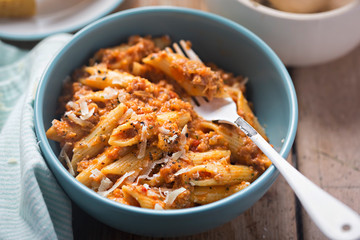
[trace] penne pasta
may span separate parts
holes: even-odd
[[[179,112],[167,112],[157,115],[157,119],[159,124],[162,125],[166,122],[170,122],[168,121],[175,123],[181,128],[185,126],[191,119],[191,114],[188,112],[183,113]]]
[[[112,131],[116,126],[118,121],[125,112],[127,108],[124,104],[120,104],[101,119],[99,123],[95,127],[89,135],[84,138],[76,144],[73,150],[73,156],[71,162],[72,166],[76,171],[77,167],[77,163],[86,157],[93,157],[102,151],[106,145]]]
[[[227,150],[209,150],[211,151],[203,152],[189,152],[187,153],[187,157],[194,163],[192,164],[198,165],[203,164],[207,162],[219,162],[230,163],[230,159],[231,151]]]
[[[127,172],[135,171],[139,172],[143,166],[147,163],[142,160],[144,159],[139,159],[131,153],[128,154],[120,158],[111,164],[106,166],[105,167],[101,169],[101,172],[106,175],[118,175],[122,176],[123,175]]]
[[[206,186],[229,185],[241,183],[242,181],[246,181],[251,182],[255,180],[257,175],[256,171],[252,167],[241,165],[229,165],[209,164],[204,165],[198,165],[193,167],[186,173],[186,177],[189,179],[189,183],[194,186]]]
[[[104,89],[107,87],[115,87],[126,88],[135,76],[125,72],[114,71],[110,70],[105,70],[105,71],[97,69],[96,67],[86,67],[83,71],[90,73],[94,73],[88,77],[81,78],[80,77],[79,82],[83,84],[91,87],[97,89]]]
[[[244,95],[245,83],[236,83],[243,78],[214,67],[211,68],[200,62],[190,60],[184,56],[160,50],[169,44],[168,37],[157,38],[132,36],[127,43],[99,50],[91,60],[89,65],[75,71],[70,82],[64,86],[64,95],[60,97],[60,110],[64,113],[60,120],[53,120],[52,125],[47,131],[47,137],[58,142],[63,146],[59,159],[77,180],[100,195],[122,204],[157,210],[186,208],[210,203],[222,199],[242,190],[248,186],[271,165],[270,161],[250,139],[237,128],[206,121],[199,116],[188,101],[191,96],[221,97],[230,96],[236,102],[238,114],[242,116],[262,134],[267,137]]]
[[[88,167],[79,173],[76,177],[77,180],[85,185],[89,187],[94,179],[91,179],[90,176],[95,169],[100,170],[102,169],[114,161],[114,160],[117,156],[121,156],[127,153],[131,149],[127,148],[122,148],[110,147],[94,159],[91,162]],[[115,156],[114,154],[115,151]],[[97,179],[100,180],[102,179]]]
[[[162,51],[158,53],[154,53],[143,59],[144,62],[162,71],[167,75],[173,79],[191,95],[196,96],[205,96],[209,98],[218,97],[225,97],[226,95],[225,90],[224,92],[223,82],[218,73],[211,71],[211,69],[198,61],[193,61],[188,59],[182,55],[173,53],[169,53],[165,51]]]
[[[112,162],[112,159],[108,158],[105,153],[103,153],[97,158],[93,160],[94,162],[94,163],[83,171],[79,173],[76,177],[77,180],[82,183],[86,186],[90,187],[92,182],[93,182],[93,179],[90,178],[91,175],[93,170],[101,168],[103,166],[105,166]]]
[[[266,139],[267,139],[265,132],[263,128],[260,124],[257,118],[254,114],[250,107],[248,102],[240,88],[233,87],[229,87],[230,94],[232,94],[236,100],[237,108],[237,113],[242,117],[251,125]]]
[[[61,121],[54,119],[52,122],[52,126],[47,130],[46,135],[49,139],[59,142],[74,142],[79,140],[86,135],[88,131],[85,129],[75,126],[75,124],[72,124],[68,121]]]
[[[139,136],[138,131],[133,123],[129,122],[128,122],[119,126],[115,129],[114,130],[110,137],[109,142],[110,145],[126,147],[124,146],[131,146],[140,142],[140,134]]]
[[[138,186],[128,185],[122,187],[123,192],[133,197],[139,203],[140,207],[145,208],[154,209],[156,204],[157,204],[163,208],[165,207],[164,201],[160,200],[161,196],[154,192],[154,191],[146,189],[144,186]]]
[[[242,190],[251,184],[248,182],[243,181],[239,184],[227,186],[223,186],[195,187],[193,193],[192,191],[191,200],[192,201],[198,204],[206,204],[214,202],[224,198]]]

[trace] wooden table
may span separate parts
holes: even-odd
[[[299,119],[297,136],[289,160],[308,178],[358,212],[360,212],[360,126],[360,47],[338,60],[319,66],[289,69],[296,89],[299,107]],[[206,239],[295,239],[327,239],[313,223],[304,211],[284,179],[280,176],[266,194],[250,209],[230,222],[207,232],[187,237],[175,238],[179,240]],[[122,239],[145,240],[156,239],[133,235],[116,230],[101,223],[91,217],[74,205],[73,210],[73,227],[75,239]],[[205,0],[125,0],[117,11],[136,7],[154,5],[171,5],[195,8],[207,11]]]
[[[297,136],[289,159],[308,178],[358,212],[360,212],[360,126],[360,46],[347,55],[335,61],[314,67],[298,68],[289,69],[296,89],[299,107],[299,119]],[[292,191],[281,175],[266,194],[250,209],[230,222],[207,232],[187,237],[175,238],[179,240],[206,239],[316,239],[326,239],[310,219],[297,200]],[[74,217],[73,225],[75,239],[123,239],[146,240],[155,238],[142,237],[115,230],[95,220],[74,205]],[[207,11],[205,1],[195,0],[127,0],[120,6],[118,10],[151,5],[171,5],[195,8]]]

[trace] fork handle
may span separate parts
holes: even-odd
[[[359,214],[317,186],[298,171],[283,158],[260,134],[243,119],[239,118],[235,122],[239,127],[263,152],[272,162],[289,184],[299,199],[305,209],[309,215],[322,232],[330,239],[360,239],[360,218]]]

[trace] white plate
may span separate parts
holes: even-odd
[[[101,17],[106,15],[115,9],[123,0],[37,0],[37,13],[34,17],[26,19],[0,19],[0,38],[15,40],[38,40],[55,33],[64,32],[71,32],[79,29],[91,22]]]

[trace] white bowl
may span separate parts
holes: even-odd
[[[324,63],[338,58],[346,54],[356,47],[360,42],[360,0],[355,0],[344,6],[333,10],[319,13],[306,14],[290,13],[277,10],[255,3],[250,0],[207,0],[209,11],[226,17],[233,20],[246,27],[255,33],[267,43],[277,54],[287,66],[309,66]]]

